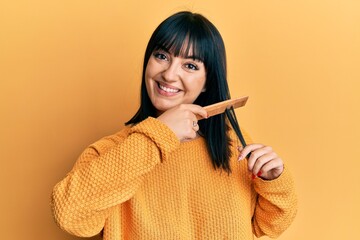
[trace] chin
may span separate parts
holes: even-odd
[[[176,106],[177,105],[170,105],[172,106],[166,105],[167,106],[161,105],[157,105],[155,104],[154,106],[157,111],[162,113]]]
[[[153,105],[157,111],[162,113],[181,104],[182,103],[178,103],[170,101],[164,101],[166,102],[161,101],[160,102],[156,102],[154,103],[153,101]]]

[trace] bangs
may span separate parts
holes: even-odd
[[[154,41],[155,45],[153,51],[161,49],[170,53],[177,57],[179,56],[183,58],[191,58],[195,60],[199,60],[205,64],[208,58],[209,50],[211,48],[211,44],[207,43],[208,39],[207,35],[202,27],[197,27],[196,24],[187,24],[183,22],[178,24],[176,23],[170,23],[169,26],[163,27],[154,37]]]

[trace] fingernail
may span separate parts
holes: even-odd
[[[244,157],[241,153],[239,157],[238,156],[238,161],[245,159],[244,158]]]
[[[258,178],[259,177],[263,174],[262,173],[260,170],[257,174]]]
[[[243,148],[242,146],[238,146],[237,148],[240,152],[244,149]]]

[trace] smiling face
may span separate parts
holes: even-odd
[[[206,70],[203,62],[191,55],[191,50],[188,56],[176,56],[168,51],[160,49],[153,52],[148,61],[145,73],[145,82],[148,95],[153,105],[157,110],[159,115],[169,109],[181,104],[189,104],[193,103],[204,89],[206,80]]]

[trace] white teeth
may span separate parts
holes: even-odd
[[[168,88],[164,86],[163,87],[160,83],[159,86],[162,90],[163,90],[167,92],[174,93],[179,92],[179,90],[177,89]]]

